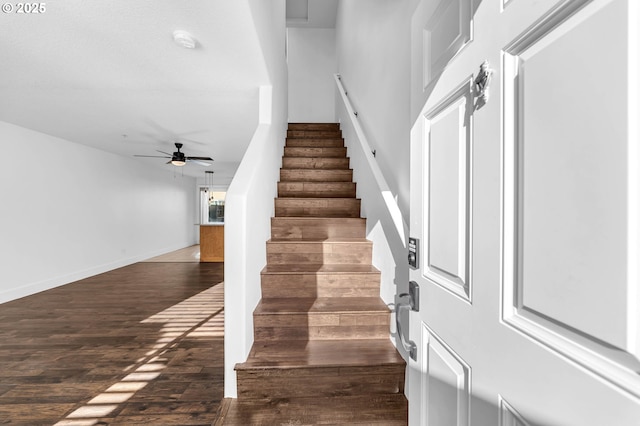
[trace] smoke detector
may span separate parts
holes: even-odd
[[[173,38],[175,43],[182,47],[189,49],[194,49],[197,45],[197,41],[192,35],[185,31],[179,30],[173,31]]]

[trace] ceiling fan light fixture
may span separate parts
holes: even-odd
[[[166,155],[162,156],[152,155],[153,156],[145,155],[133,155],[139,157],[150,157],[170,159],[166,164],[169,164],[180,167],[186,165],[186,163],[197,164],[204,166],[210,166],[211,164],[205,161],[213,161],[212,157],[196,156],[187,156],[179,150],[182,148],[183,144],[179,142],[175,142],[175,144],[177,151],[170,153],[160,150],[156,150],[160,153]]]
[[[184,166],[186,163],[186,159],[187,161],[185,154],[180,151],[181,146],[183,145],[180,143],[176,143],[175,146],[176,144],[177,151],[172,154],[171,163],[172,165],[177,166]]]

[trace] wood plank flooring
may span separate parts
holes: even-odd
[[[223,264],[149,262],[136,264],[0,305],[0,424],[21,425],[210,425],[214,422],[223,394],[223,284]]]

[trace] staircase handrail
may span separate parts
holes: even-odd
[[[385,201],[385,204],[392,219],[399,237],[405,248],[408,234],[408,226],[404,220],[401,211],[379,166],[375,160],[375,150],[372,149],[360,124],[357,119],[358,113],[354,110],[343,84],[340,74],[334,74],[339,93],[350,118],[350,123],[353,127],[357,137],[357,141],[364,153],[369,167],[374,177],[376,183]]]

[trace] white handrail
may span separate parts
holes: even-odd
[[[342,82],[340,74],[335,74],[334,76],[341,98],[350,118],[350,123],[353,127],[359,144],[367,160],[368,166],[383,197],[390,216],[391,216],[399,237],[405,249],[408,232],[408,227],[402,216],[401,211],[388,185],[380,168],[375,160],[375,151],[371,147],[366,137],[364,132],[357,119],[357,113],[351,104],[346,91]]]

